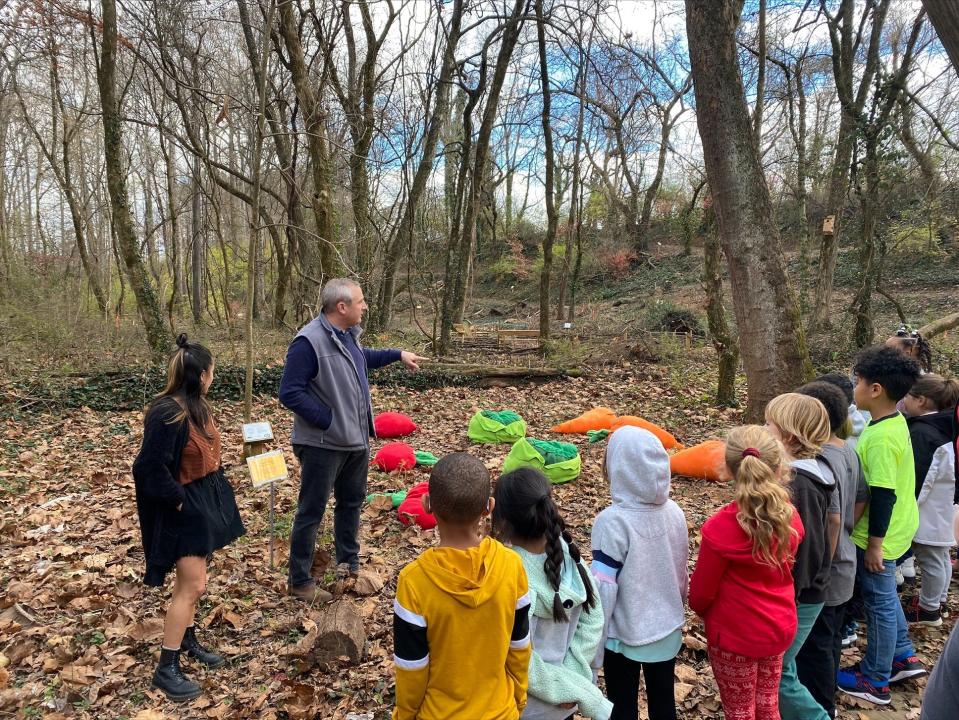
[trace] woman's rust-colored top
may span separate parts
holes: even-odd
[[[205,429],[207,437],[189,420],[189,438],[184,448],[181,458],[179,482],[184,485],[188,484],[218,470],[221,464],[221,439],[211,417],[208,422]]]

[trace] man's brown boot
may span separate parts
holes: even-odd
[[[317,587],[315,583],[310,583],[300,586],[287,586],[287,594],[303,601],[312,603],[315,602],[324,603],[332,600],[332,594],[325,590]]]

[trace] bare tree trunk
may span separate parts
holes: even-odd
[[[256,119],[255,141],[253,150],[251,224],[248,247],[247,288],[247,306],[245,336],[245,362],[246,368],[244,398],[244,419],[250,423],[252,415],[253,373],[253,335],[254,331],[253,310],[256,294],[256,281],[255,258],[259,241],[259,227],[260,221],[259,208],[261,179],[261,160],[263,141],[265,133],[266,99],[266,72],[270,49],[269,37],[271,33],[275,9],[275,0],[270,0],[267,16],[262,29],[261,54],[259,61],[258,111]]]
[[[832,232],[821,232],[821,239],[813,314],[810,320],[810,331],[829,326],[829,321],[839,240],[842,227],[842,211],[845,204],[848,189],[850,165],[855,144],[855,121],[843,114],[840,121],[826,205],[826,213],[834,219]]]
[[[638,233],[642,240],[641,246],[645,249],[649,249],[649,232],[651,224],[651,215],[654,202],[663,178],[669,147],[669,139],[675,119],[671,118],[671,112],[674,105],[680,98],[676,96],[666,107],[664,111],[661,129],[660,146],[658,156],[656,172],[651,183],[645,191],[639,222]]]
[[[451,237],[451,258],[447,265],[443,296],[439,351],[444,354],[449,346],[453,322],[458,308],[462,308],[465,301],[471,258],[476,238],[476,226],[484,189],[482,180],[484,175],[489,153],[489,146],[500,95],[511,58],[523,23],[526,0],[514,0],[511,12],[504,22],[502,36],[483,116],[472,156],[472,173],[468,196],[464,198],[464,213],[459,238]],[[467,151],[463,157],[457,190],[462,191],[465,174],[465,164],[470,162],[470,155]],[[483,60],[483,78],[474,93],[481,93],[485,88],[486,59]],[[474,96],[473,101],[467,105],[467,113],[471,110],[479,96]],[[464,144],[469,137],[470,127],[464,127]]]
[[[861,284],[853,303],[856,318],[854,336],[857,347],[864,347],[872,343],[874,335],[871,300],[876,284],[876,275],[877,269],[875,243],[877,230],[876,225],[878,209],[876,203],[878,199],[879,189],[878,165],[874,150],[867,150],[867,158],[863,168],[866,178],[866,186],[862,201],[862,232],[860,252]]]
[[[941,42],[948,54],[955,71],[959,74],[959,4],[950,0],[921,0]]]
[[[551,95],[545,33],[546,20],[543,9],[543,0],[535,0],[541,88],[542,92],[542,109],[541,118],[544,136],[545,174],[545,199],[547,219],[547,229],[542,241],[543,263],[540,275],[539,331],[541,347],[549,340],[550,328],[550,279],[553,257],[553,246],[557,232],[558,216],[555,199],[555,162],[550,114],[551,110]]]
[[[736,339],[729,327],[723,302],[723,288],[721,268],[722,249],[717,231],[714,210],[709,210],[703,242],[704,255],[703,283],[706,294],[706,312],[710,338],[718,357],[718,373],[716,401],[719,406],[734,406],[738,404],[735,392],[735,380],[739,357],[739,347]]]
[[[456,48],[459,42],[463,10],[463,0],[454,0],[449,27],[446,33],[447,40],[437,84],[435,104],[427,126],[422,152],[395,237],[391,239],[387,247],[380,290],[378,294],[378,304],[375,329],[386,329],[391,322],[396,276],[401,251],[409,246],[412,240],[416,214],[433,168],[436,152],[443,126],[447,122]]]
[[[194,324],[200,326],[205,304],[204,300],[206,296],[203,278],[205,259],[205,246],[202,222],[202,191],[200,185],[200,161],[199,156],[195,156],[193,161],[192,184],[191,227],[191,303]]]
[[[840,122],[825,214],[834,216],[834,225],[831,233],[822,232],[818,273],[813,314],[810,320],[810,330],[828,326],[837,255],[842,226],[842,214],[848,191],[850,168],[858,132],[857,123],[867,98],[878,66],[881,35],[890,0],[881,0],[865,8],[861,23],[865,23],[865,13],[872,12],[872,25],[863,72],[858,88],[854,88],[854,69],[860,61],[854,41],[856,31],[855,0],[843,0],[840,9],[835,15],[826,14],[832,49],[833,74],[841,107]],[[820,0],[822,9],[826,9],[825,0]]]
[[[869,114],[869,118],[860,120],[864,138],[864,158],[862,170],[865,176],[865,191],[862,197],[862,232],[860,250],[860,287],[853,304],[856,320],[854,336],[857,346],[863,347],[872,343],[874,335],[871,299],[879,282],[881,263],[876,260],[876,242],[880,195],[880,166],[881,136],[885,131],[912,63],[915,47],[921,31],[924,19],[924,9],[919,14],[914,22],[900,66],[895,75],[884,83],[886,87],[878,88],[874,96],[874,106]]]
[[[758,31],[758,67],[755,110],[753,116],[753,131],[757,147],[762,147],[762,127],[765,98],[765,86],[767,53],[766,22],[766,0],[759,0]]]
[[[292,0],[281,0],[278,4],[279,18],[279,30],[289,55],[290,70],[304,119],[313,183],[313,193],[312,202],[317,225],[319,269],[318,278],[321,282],[326,278],[338,274],[342,269],[338,256],[339,245],[335,237],[332,198],[332,169],[323,114],[318,102],[306,63],[302,44],[293,12]]]
[[[128,203],[124,169],[122,163],[123,149],[120,110],[116,94],[117,18],[115,0],[102,0],[102,51],[97,75],[101,102],[104,134],[104,150],[107,174],[107,183],[111,204],[113,226],[123,259],[126,273],[135,296],[139,313],[144,326],[152,358],[157,363],[162,363],[167,353],[168,346],[166,334],[155,290],[143,264]]]
[[[6,211],[7,199],[7,176],[6,172],[0,172],[0,300],[5,298],[8,289],[12,271],[10,258],[11,254],[9,236],[9,222]],[[0,157],[7,157],[7,150],[8,118],[1,102],[0,104]]]
[[[279,241],[279,233],[271,230],[271,237],[277,264],[276,283],[274,289],[273,326],[281,327],[286,311],[286,297],[291,278],[292,258],[300,246],[305,244],[302,232],[305,226],[300,190],[295,173],[295,164],[290,142],[274,108],[264,105],[266,115],[278,162],[287,191],[286,210],[287,219],[286,234],[288,242],[286,248]],[[258,61],[260,55],[256,48],[246,0],[237,0],[238,10],[249,60],[257,88],[266,91],[266,79],[260,76]]]
[[[686,23],[697,107],[697,121],[704,151],[705,164],[719,223],[721,241],[727,259],[749,393],[747,417],[750,421],[761,420],[766,402],[779,393],[797,386],[812,372],[796,300],[786,270],[785,261],[749,116],[738,58],[736,33],[744,0],[713,0],[709,2],[686,1]]]
[[[168,221],[165,231],[165,249],[170,256],[170,265],[172,280],[169,296],[166,307],[171,333],[174,329],[175,317],[184,294],[184,280],[183,253],[179,235],[178,216],[178,210],[176,202],[176,185],[173,152],[170,140],[166,137],[166,133],[161,129],[159,133],[159,138],[161,153],[164,157],[165,169],[165,177],[168,211]]]

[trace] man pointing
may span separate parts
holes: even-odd
[[[317,534],[331,493],[335,496],[334,529],[336,562],[338,573],[355,573],[359,565],[359,517],[366,492],[370,437],[373,433],[372,411],[367,371],[401,360],[411,370],[418,370],[418,362],[426,359],[408,351],[364,348],[359,342],[363,314],[368,308],[361,287],[351,279],[337,278],[328,281],[322,289],[322,312],[301,329],[289,346],[279,392],[280,402],[294,413],[292,444],[301,467],[301,481],[296,514],[290,537],[288,593],[310,602],[316,595],[316,585],[311,575]]]

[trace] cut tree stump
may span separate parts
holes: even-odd
[[[350,664],[357,664],[362,659],[366,637],[364,624],[356,608],[349,601],[339,601],[326,606],[322,609],[311,614],[310,618],[315,624],[315,628],[310,628],[307,635],[298,644],[299,654],[308,655],[316,664],[327,664],[345,657]]]

